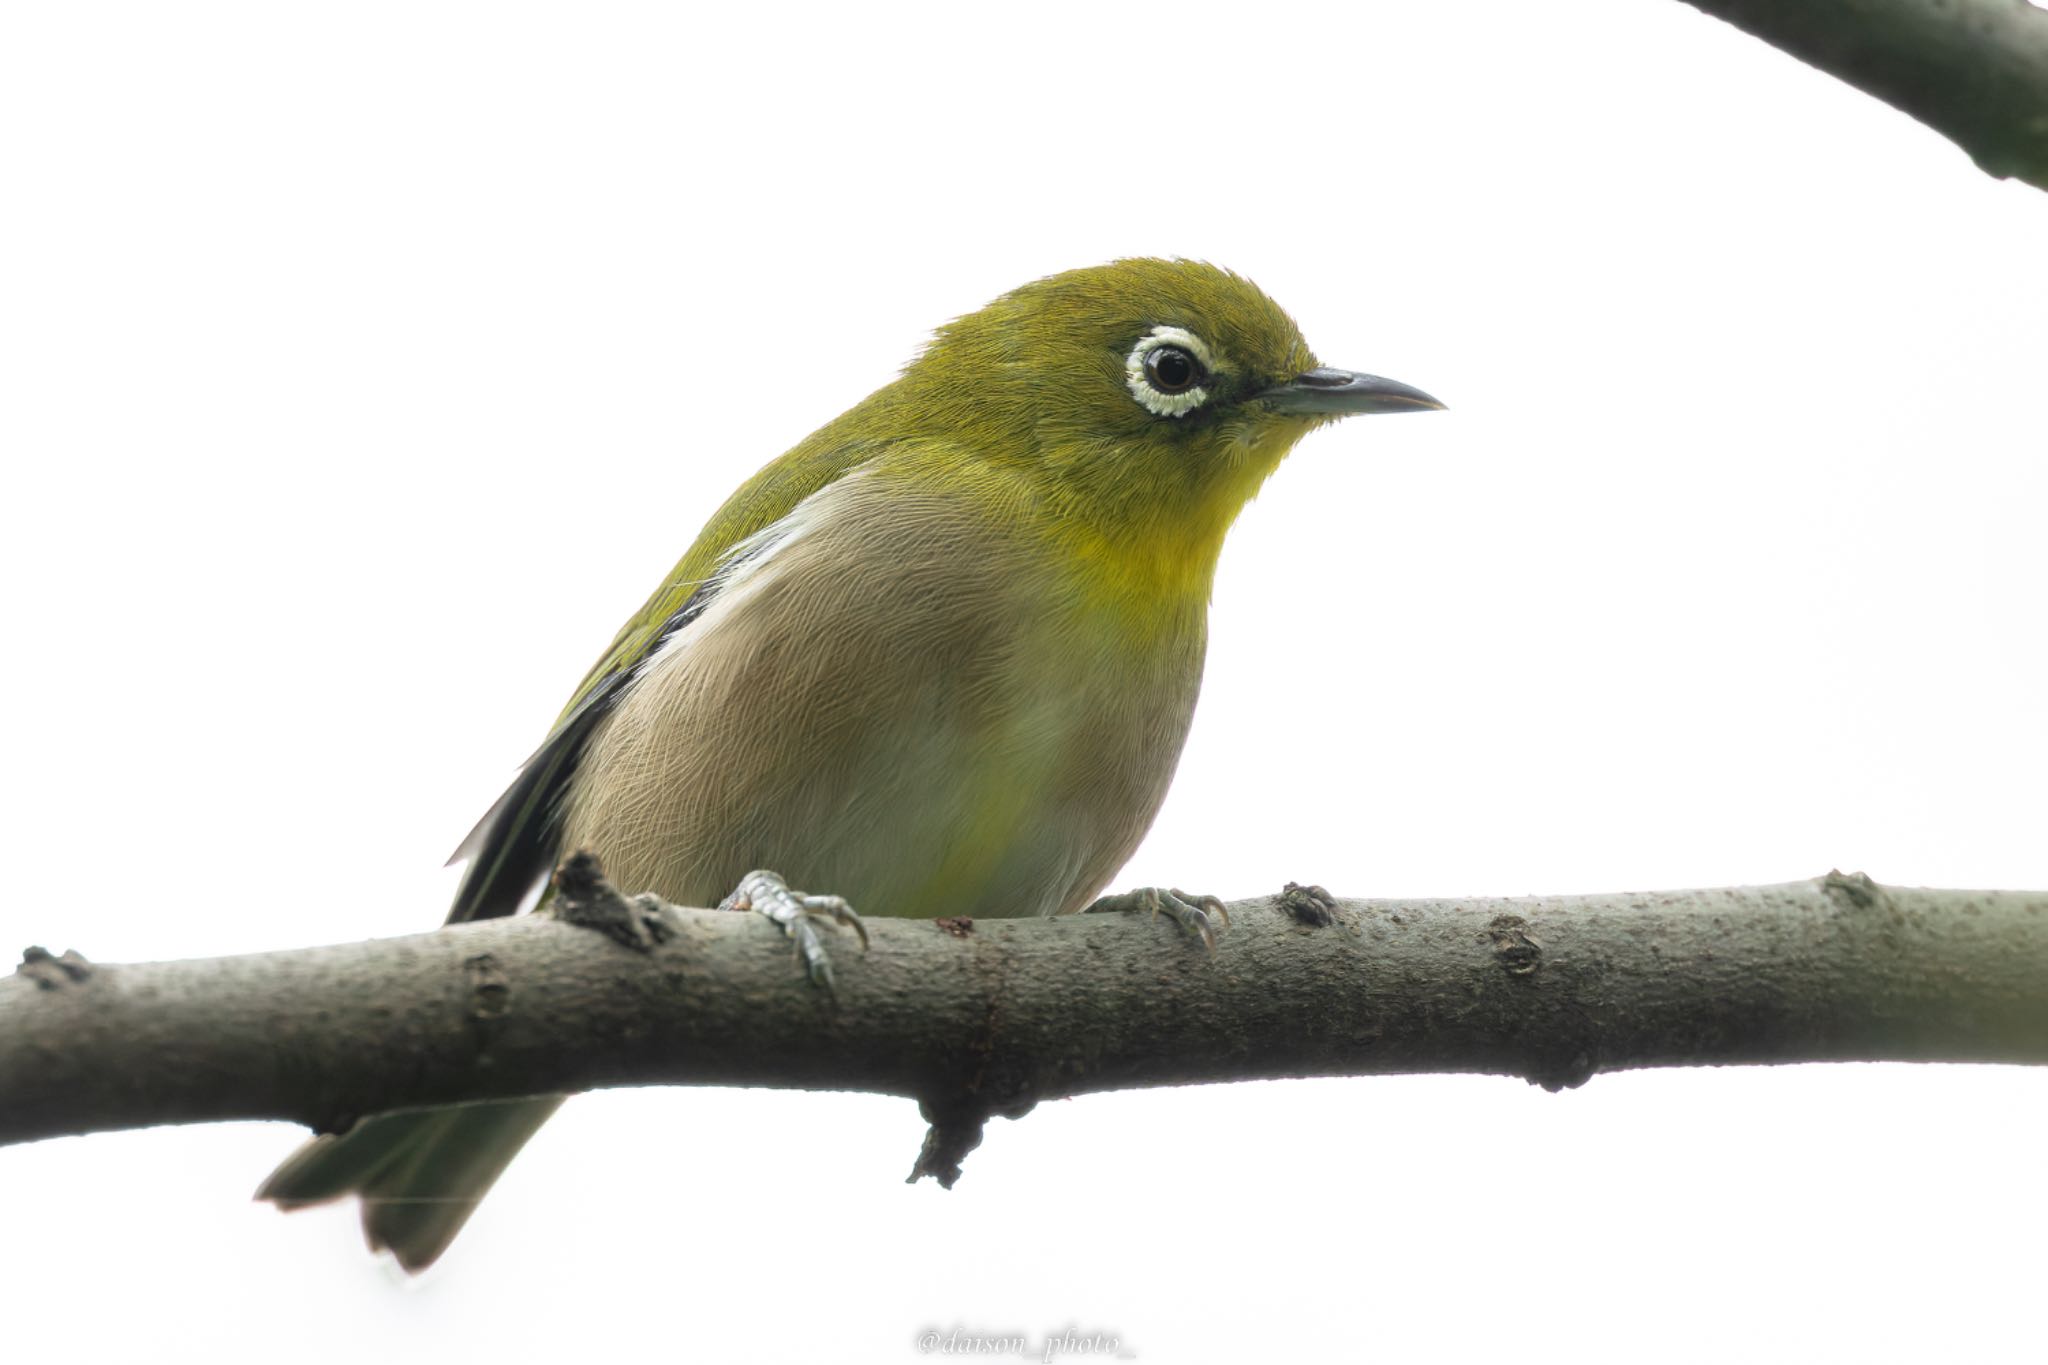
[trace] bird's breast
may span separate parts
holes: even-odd
[[[804,889],[846,895],[863,913],[1016,915],[1071,910],[1088,901],[1131,854],[1164,797],[1193,713],[1202,665],[1204,622],[1201,601],[1132,602],[1091,592],[1059,544],[1031,522],[1029,499],[976,497],[856,475],[807,501],[798,527],[649,661],[586,751],[568,802],[566,846],[597,850],[619,885],[694,904],[716,903],[748,869],[767,866]]]

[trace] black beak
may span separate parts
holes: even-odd
[[[1289,414],[1340,416],[1354,414],[1441,410],[1446,406],[1426,393],[1392,379],[1332,368],[1316,368],[1253,395],[1276,411]]]

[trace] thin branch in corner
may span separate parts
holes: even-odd
[[[2016,178],[2048,191],[2048,12],[2022,0],[1686,0],[1695,6],[1887,103],[1952,139],[1989,175]]]

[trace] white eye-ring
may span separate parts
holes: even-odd
[[[1210,350],[1201,339],[1185,329],[1165,325],[1155,327],[1133,347],[1126,360],[1126,385],[1139,403],[1158,416],[1180,418],[1207,401],[1209,394],[1206,383],[1214,369]]]

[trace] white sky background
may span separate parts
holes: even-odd
[[[1845,867],[1909,885],[2048,887],[2048,651],[2042,627],[2048,195],[1987,179],[1937,134],[1678,3],[1350,3],[1339,6],[845,7],[17,6],[0,19],[0,416],[10,868],[0,947],[39,942],[111,961],[242,952],[415,931],[438,924],[455,879],[441,861],[541,736],[579,675],[738,480],[890,376],[932,326],[1032,277],[1129,253],[1201,256],[1249,273],[1294,313],[1326,362],[1398,376],[1446,399],[1446,415],[1354,421],[1309,439],[1240,522],[1219,575],[1207,693],[1171,799],[1119,886],[1163,881],[1241,896],[1308,879],[1357,895],[1583,892],[1780,881]],[[901,1361],[921,1330],[1117,1332],[1139,1359],[1977,1359],[2038,1350],[2048,1072],[1884,1066],[1609,1075],[1559,1097],[1499,1078],[1372,1079],[1171,1090],[1055,1103],[991,1130],[956,1191],[901,1184],[923,1131],[911,1104],[863,1096],[676,1090],[586,1096],[536,1139],[434,1274],[410,1285],[361,1250],[352,1209],[280,1217],[247,1196],[299,1133],[253,1124],[118,1134],[1,1150],[0,1288],[11,1356],[135,1361],[509,1359]]]

